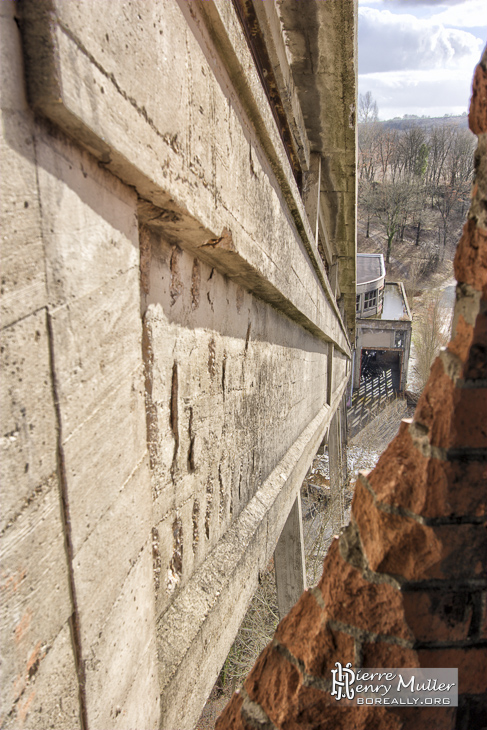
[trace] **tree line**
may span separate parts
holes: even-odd
[[[387,242],[386,260],[389,264],[393,242],[397,240],[403,240],[407,225],[414,228],[415,245],[419,245],[425,224],[433,211],[438,238],[432,245],[437,256],[450,240],[455,237],[456,231],[451,231],[453,218],[458,215],[462,219],[467,211],[473,170],[473,155],[475,147],[475,138],[468,129],[446,122],[437,121],[429,127],[412,122],[404,129],[389,128],[378,120],[378,106],[370,93],[359,96],[358,122],[358,158],[359,204],[366,221],[366,236],[369,237],[370,224],[373,220],[381,226]]]

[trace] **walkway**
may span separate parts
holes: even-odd
[[[348,420],[349,436],[353,437],[372,419],[385,404],[389,400],[393,399],[397,396],[399,374],[396,368],[389,367],[378,374],[366,379],[361,379],[360,385],[359,389],[353,392],[352,403],[348,411]]]

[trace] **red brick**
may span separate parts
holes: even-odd
[[[469,356],[470,348],[472,344],[474,332],[474,328],[465,319],[461,313],[458,318],[453,336],[447,346],[447,348],[450,352],[458,357],[464,362],[466,362]]]
[[[476,320],[473,335],[473,339],[464,369],[463,378],[475,380],[487,378],[487,307],[485,312],[478,313]]]
[[[410,629],[419,641],[449,641],[462,640],[468,637],[473,611],[472,598],[470,594],[464,591],[436,591],[432,590],[421,592],[403,592],[403,597],[405,618]]]
[[[483,462],[471,462],[463,463],[424,457],[414,445],[410,436],[408,423],[403,422],[397,435],[380,458],[376,467],[368,476],[368,480],[379,501],[385,504],[402,507],[425,517],[434,517],[454,515],[477,516],[485,514],[487,498],[487,465]]]
[[[330,671],[335,665],[337,661],[345,663],[354,661],[354,638],[349,634],[333,629],[327,624],[322,626],[312,642],[303,645],[303,649],[301,655],[304,662],[306,671],[313,676],[320,677],[331,678]]]
[[[469,112],[469,127],[474,134],[479,134],[487,132],[487,73],[479,63],[475,70],[472,87],[472,95]]]
[[[435,535],[442,545],[441,563],[428,569],[425,573],[425,577],[460,579],[480,577],[485,574],[485,567],[487,563],[487,537],[486,526],[482,524],[462,524],[458,525],[448,525],[438,526],[434,528]]]
[[[417,650],[421,667],[438,668],[458,668],[459,688],[459,694],[479,694],[487,691],[487,651],[483,648],[472,648]]]
[[[241,710],[243,702],[241,695],[235,693],[217,720],[215,726],[215,730],[251,730],[241,717]]]
[[[363,578],[359,571],[342,559],[338,547],[337,540],[328,553],[324,574],[318,586],[322,593],[327,609],[327,613],[330,618],[358,628],[380,634],[394,635],[406,639],[414,638],[405,622],[402,601],[402,594],[395,588],[387,584],[374,584]]]
[[[377,707],[350,707],[345,705],[342,700],[338,702],[327,693],[308,687],[300,686],[296,714],[293,718],[286,718],[281,726],[281,730],[337,730],[337,728],[345,728],[352,730],[401,730],[400,720],[394,717],[382,708]]]
[[[370,473],[368,480],[380,502],[405,508],[417,514],[424,514],[425,506],[429,501],[431,512],[436,516],[445,514],[445,504],[447,492],[447,484],[445,479],[439,479],[430,485],[428,484],[429,468],[430,459],[423,456],[419,450],[414,444],[409,433],[409,423],[403,420],[398,433],[381,456],[374,470]]]
[[[487,448],[487,388],[462,388],[456,390],[454,396],[454,410],[450,440],[450,447],[459,448],[463,447],[476,448]]]
[[[323,609],[319,607],[317,602],[313,595],[307,591],[300,598],[283,620],[278,625],[275,636],[278,641],[283,645],[297,658],[302,658],[303,648],[303,644],[307,644],[312,641],[320,629],[324,615]]]
[[[332,730],[336,727],[337,717],[342,720],[346,718],[346,714],[349,708],[337,706],[336,700],[328,693],[314,688],[301,685],[298,692],[295,709],[292,717],[285,718],[281,727],[282,730],[302,730],[303,726],[310,729],[317,728],[321,730]]]
[[[481,291],[485,285],[487,272],[487,232],[477,227],[474,220],[470,219],[464,224],[463,232],[459,242],[454,260],[454,270],[457,281],[468,284],[478,291]]]
[[[437,708],[433,707],[423,708],[416,707],[406,708],[398,708],[391,709],[391,714],[395,715],[402,724],[400,730],[418,730],[421,728],[427,728],[427,730],[454,730],[456,721],[457,708],[451,707],[445,707]]]
[[[362,647],[363,654],[362,655],[363,659],[362,664],[363,667],[378,668],[382,667],[387,668],[399,668],[416,667],[420,666],[420,662],[418,658],[418,654],[412,649],[383,642],[377,641],[373,643],[364,643]]]
[[[273,646],[269,645],[258,658],[245,683],[245,688],[250,698],[262,707],[274,724],[278,726],[288,717],[294,717],[296,712],[298,691],[302,681],[301,675],[294,665],[287,661]]]
[[[483,593],[481,597],[481,612],[482,610],[481,616],[479,636],[483,639],[487,639],[487,594]]]
[[[358,479],[352,506],[352,512],[359,528],[361,538],[370,568],[375,571],[404,576],[412,581],[429,576],[441,559],[443,546],[435,534],[434,530],[411,519],[378,510],[374,505],[370,494]]]
[[[428,466],[428,484],[427,499],[423,515],[428,516],[435,516],[439,513],[434,509],[432,503],[434,494],[444,491],[445,496],[444,515],[450,514],[477,516],[486,515],[487,491],[485,487],[487,480],[487,466],[485,462],[475,461],[465,462],[460,460],[442,461],[431,459]],[[446,479],[446,488],[443,484]]]
[[[467,578],[480,576],[487,561],[487,537],[484,525],[466,524],[439,525],[433,527],[421,524],[413,519],[381,511],[374,506],[370,493],[358,480],[351,509],[357,523],[370,568],[375,571],[402,576],[410,580],[416,580],[430,578]]]
[[[428,381],[418,403],[413,419],[429,429],[429,441],[432,446],[448,448],[451,428],[450,424],[453,411],[453,400],[454,386],[449,376],[445,373],[441,359],[437,358],[433,364]]]

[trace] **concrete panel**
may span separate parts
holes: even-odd
[[[2,485],[2,506],[0,522],[2,530],[11,523],[35,494],[57,469],[56,450],[57,446],[55,414],[52,392],[46,312],[42,310],[2,330],[0,396],[2,432],[0,469]]]
[[[47,728],[55,730],[81,730],[78,683],[73,655],[72,637],[69,625],[65,624],[51,646],[42,648],[42,659],[38,669],[33,675],[24,695],[16,705],[16,712],[8,718],[2,726],[6,730],[43,730]]]
[[[2,536],[1,629],[2,661],[1,665],[2,709],[3,717],[10,716],[13,727],[19,727],[19,713],[25,717],[29,709],[39,708],[42,703],[44,681],[48,683],[53,670],[51,656],[56,639],[72,612],[68,583],[67,564],[57,480],[54,476],[51,481],[34,495]],[[67,648],[61,652],[72,669],[65,679],[69,689],[65,711],[69,713],[76,703],[77,683],[73,668],[72,648]],[[46,718],[42,713],[38,717]]]
[[[157,726],[158,710],[158,689],[156,685],[157,673],[155,666],[153,581],[151,544],[147,543],[133,561],[127,561],[127,565],[133,564],[111,612],[101,624],[94,640],[86,650],[86,675],[87,714],[89,727],[111,730],[133,730],[140,727],[149,730]],[[126,699],[134,682],[140,693],[133,706]],[[140,664],[143,658],[147,663],[146,668]],[[131,724],[136,717],[138,724]]]
[[[91,415],[63,444],[64,465],[68,487],[68,501],[71,518],[71,530],[73,549],[76,554],[99,520],[115,502],[133,472],[135,466],[143,457],[147,449],[142,373],[137,369],[130,377],[122,381],[119,388],[99,403]]]
[[[387,348],[394,347],[394,331],[370,331],[368,332],[363,332],[361,339],[361,348],[378,348],[382,347]]]
[[[129,730],[136,728],[142,728],[149,730],[158,730],[160,713],[159,683],[157,661],[157,655],[155,643],[155,635],[152,639],[145,654],[140,655],[140,662],[134,673],[135,677],[131,687],[125,696],[120,715],[120,721],[116,729],[125,727]],[[141,697],[145,697],[151,701],[141,702]]]
[[[145,314],[144,350],[147,360],[147,385],[150,395],[148,412],[154,505],[154,525],[157,535],[160,584],[157,601],[158,614],[164,609],[176,587],[181,588],[254,494],[265,479],[324,403],[328,355],[327,346],[211,268],[175,246],[171,246],[153,234],[148,295],[144,298]],[[175,566],[179,561],[173,531],[182,545],[181,565]]]
[[[0,198],[2,274],[0,313],[2,326],[6,326],[44,306],[46,302],[45,270],[40,232],[40,214],[36,178],[33,124],[25,99],[23,66],[19,30],[14,18],[16,7],[15,2],[3,2],[0,9],[0,47],[1,59],[0,100],[2,120],[2,134],[0,138],[0,153],[2,161],[2,174],[0,178]]]
[[[121,591],[121,587],[144,545],[150,533],[150,490],[146,460],[144,460],[121,492],[115,503],[99,520],[95,528],[73,559],[73,572],[77,603],[80,616],[80,633],[83,651],[87,652],[97,638],[105,623],[113,605],[117,600]],[[141,592],[140,599],[143,600],[147,591],[152,591],[152,586],[146,586],[146,590]]]
[[[139,307],[138,272],[133,268],[126,273],[109,280],[104,286],[85,296],[55,310],[50,314],[58,397],[62,414],[63,440],[70,435],[85,422],[106,398],[113,395],[121,381],[131,379],[133,371],[141,364],[141,329]]]
[[[95,160],[60,134],[39,124],[36,129],[36,141],[39,187],[42,209],[42,233],[45,246],[50,305],[54,307],[91,294],[116,277],[138,267],[138,236],[136,212],[136,200],[134,192],[97,164]]]

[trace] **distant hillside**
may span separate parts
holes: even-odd
[[[454,116],[430,118],[420,118],[414,117],[400,118],[396,118],[389,120],[379,122],[384,128],[401,130],[409,128],[414,125],[417,125],[428,129],[432,127],[445,124],[458,126],[459,127],[468,128],[468,115],[465,114],[460,116]]]

